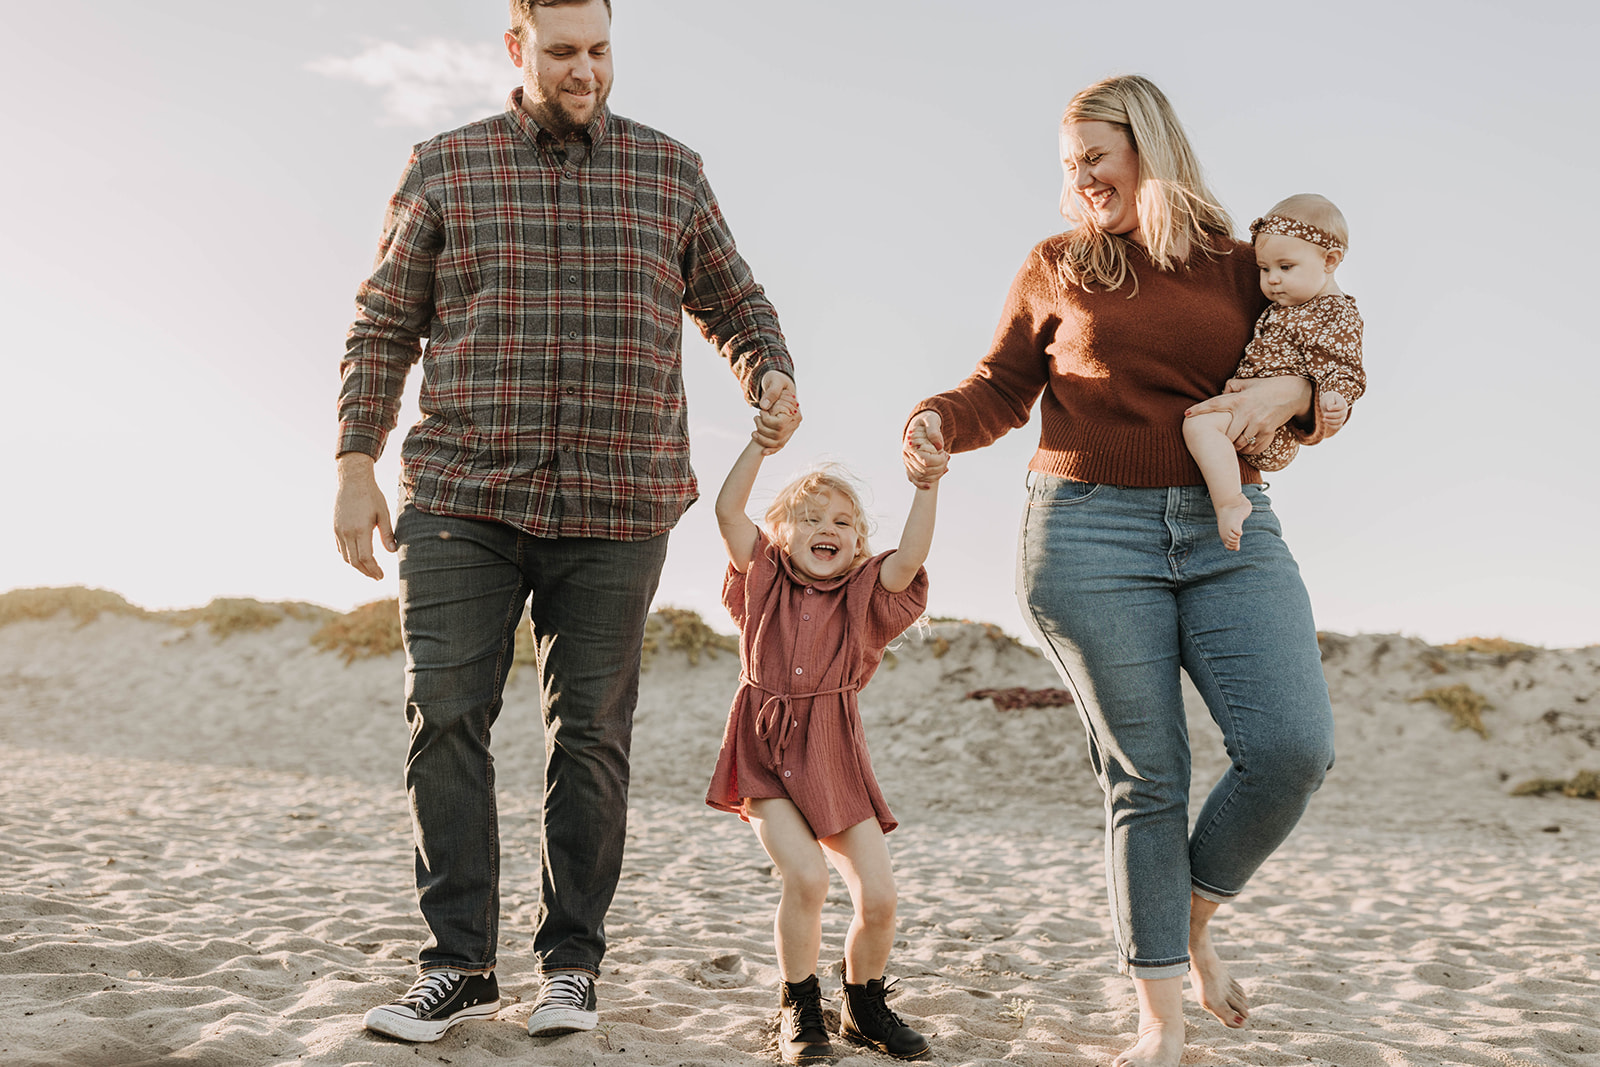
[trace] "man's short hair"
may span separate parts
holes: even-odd
[[[519,41],[526,41],[526,28],[535,22],[537,9],[542,7],[575,6],[587,4],[594,0],[509,0],[511,31]],[[609,18],[612,13],[611,0],[602,0]]]

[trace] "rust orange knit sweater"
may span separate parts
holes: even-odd
[[[939,413],[947,449],[953,453],[978,449],[1025,423],[1040,395],[1040,443],[1029,469],[1082,481],[1145,487],[1203,484],[1203,479],[1181,436],[1184,409],[1220,393],[1235,370],[1265,303],[1251,244],[1218,238],[1218,255],[1193,255],[1188,265],[1170,273],[1156,268],[1137,245],[1129,245],[1131,267],[1138,280],[1138,293],[1130,299],[1131,281],[1115,292],[1063,287],[1055,267],[1065,235],[1057,235],[1037,245],[1013,282],[990,351],[962,384],[917,406]],[[1260,473],[1241,461],[1241,479],[1260,483]],[[1297,427],[1297,435],[1308,442],[1321,436]]]

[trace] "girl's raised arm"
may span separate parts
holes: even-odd
[[[731,563],[739,573],[748,573],[758,537],[758,528],[745,512],[746,507],[764,456],[764,449],[752,439],[746,446],[727,475],[715,501],[715,511],[720,533]]]
[[[938,480],[934,480],[925,488],[917,488],[898,547],[883,563],[879,576],[879,583],[889,592],[899,592],[909,587],[929,553],[935,524]]]

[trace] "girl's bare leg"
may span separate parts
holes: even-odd
[[[1182,975],[1160,979],[1134,979],[1140,1017],[1137,1041],[1113,1061],[1112,1067],[1176,1067],[1181,1059],[1185,1043],[1185,1029],[1182,998]]]
[[[821,916],[830,878],[823,852],[808,823],[791,801],[777,797],[745,800],[745,811],[762,845],[782,876],[782,891],[774,922],[774,936],[782,980],[799,983],[816,973],[821,940]]]
[[[1231,415],[1219,412],[1190,416],[1183,421],[1183,433],[1188,448],[1202,472],[1215,512],[1219,535],[1229,550],[1238,551],[1242,536],[1242,528],[1252,509],[1250,501],[1242,492],[1237,453],[1232,438]]]
[[[883,977],[892,948],[896,924],[897,896],[889,853],[884,836],[876,819],[868,819],[822,841],[821,845],[847,885],[854,907],[854,914],[845,943],[846,981],[858,984]]]
[[[1191,957],[1190,977],[1202,1006],[1230,1028],[1244,1027],[1249,1014],[1248,1000],[1242,987],[1231,976],[1226,966],[1216,953],[1209,931],[1210,921],[1220,905],[1195,895],[1191,898],[1191,911],[1189,949]]]

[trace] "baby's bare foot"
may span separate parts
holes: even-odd
[[[1112,1067],[1178,1067],[1184,1049],[1185,1035],[1184,1025],[1180,1017],[1173,1025],[1158,1022],[1142,1023],[1136,1043],[1113,1060]]]
[[[1248,498],[1241,493],[1236,498],[1225,502],[1214,502],[1214,510],[1216,515],[1219,534],[1227,550],[1238,551],[1241,542],[1243,522],[1251,514],[1252,506]]]
[[[1191,931],[1190,949],[1191,961],[1190,978],[1202,1006],[1231,1029],[1244,1027],[1249,1014],[1248,1000],[1242,987],[1232,977],[1212,945],[1208,927],[1197,931]]]

